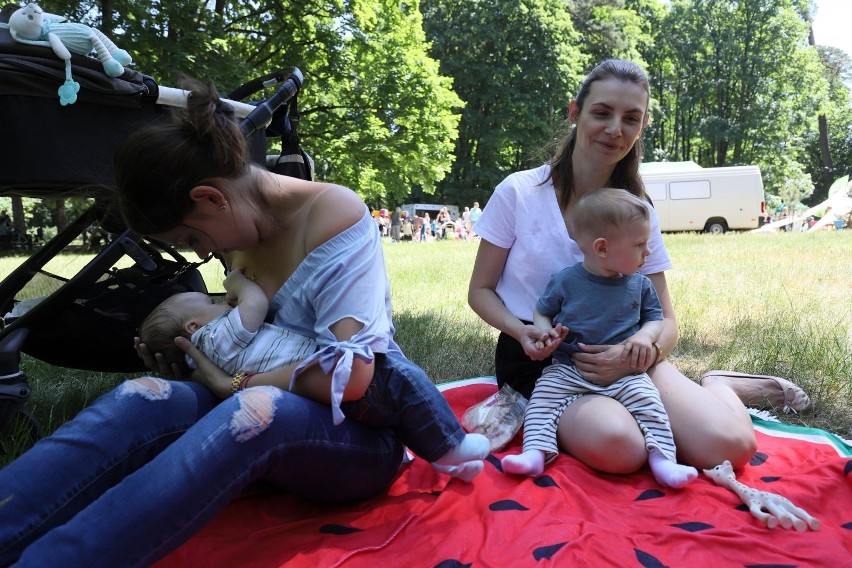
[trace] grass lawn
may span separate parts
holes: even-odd
[[[786,376],[807,390],[815,404],[813,411],[804,414],[780,416],[784,421],[826,429],[848,439],[852,437],[852,251],[852,231],[827,231],[816,233],[729,234],[717,237],[698,234],[668,234],[663,237],[676,268],[667,274],[680,326],[679,345],[669,359],[686,375],[695,379],[710,368]],[[427,243],[385,243],[384,247],[392,291],[397,342],[411,359],[421,365],[436,383],[493,373],[493,350],[497,333],[479,319],[466,304],[467,285],[476,252],[477,242],[444,241]],[[121,375],[88,372],[53,367],[24,355],[21,363],[34,393],[26,407],[38,418],[46,434],[125,377]],[[48,268],[60,274],[73,275],[88,259],[84,255],[60,256]],[[203,269],[211,291],[221,290],[221,268],[211,264]],[[25,257],[11,256],[0,258],[0,275],[6,276]],[[22,448],[9,449],[6,459]]]

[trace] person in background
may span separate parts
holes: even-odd
[[[482,212],[478,202],[473,202],[473,206],[470,210],[470,220],[474,225],[478,222]]]
[[[400,207],[396,207],[391,215],[391,242],[399,242],[401,238],[402,213]]]

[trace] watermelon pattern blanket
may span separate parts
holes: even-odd
[[[736,479],[751,487],[781,494],[821,521],[820,531],[769,530],[752,516],[736,495],[703,476],[680,491],[659,487],[647,467],[631,475],[608,475],[595,472],[570,457],[562,454],[536,479],[503,474],[499,465],[503,452],[488,457],[484,471],[469,485],[440,474],[419,458],[407,463],[387,494],[354,506],[321,506],[263,486],[253,486],[187,543],[157,564],[157,568],[210,567],[383,567],[406,566],[446,568],[467,567],[599,566],[676,567],[681,566],[852,567],[852,447],[827,432],[755,419],[759,450]],[[497,390],[493,378],[478,378],[440,386],[457,415]],[[521,437],[517,435],[505,452],[520,452]]]

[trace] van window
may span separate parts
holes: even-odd
[[[711,194],[710,187],[710,181],[703,181],[675,182],[670,183],[671,200],[686,199],[691,199],[710,198]]]
[[[645,183],[645,189],[647,194],[654,203],[665,200],[666,198],[666,185],[663,181],[662,183]]]

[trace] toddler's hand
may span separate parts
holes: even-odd
[[[554,327],[548,330],[544,331],[534,325],[529,325],[525,326],[525,333],[520,342],[526,354],[533,360],[543,360],[551,355],[562,341],[568,332],[568,328],[558,323]]]

